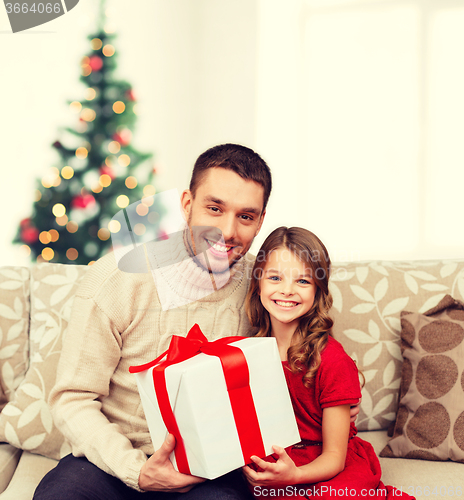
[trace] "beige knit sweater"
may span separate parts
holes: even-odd
[[[162,309],[153,277],[150,273],[131,274],[119,270],[112,252],[95,263],[88,272],[75,297],[72,315],[65,338],[57,376],[57,382],[49,397],[56,424],[71,444],[74,456],[85,456],[93,463],[108,473],[117,477],[132,488],[139,489],[138,480],[141,468],[147,459],[147,455],[154,452],[134,376],[128,372],[130,365],[139,365],[150,361],[166,350],[172,334],[184,336],[194,324],[198,323],[206,337],[211,340],[230,335],[246,335],[250,327],[243,307],[254,258],[247,255],[234,266],[234,273],[226,285],[215,292],[204,296],[204,288],[212,288],[209,274],[200,268],[191,260],[185,260],[180,265],[164,267],[159,270],[166,282],[173,284],[176,294],[190,299],[203,296],[198,300],[167,310]]]

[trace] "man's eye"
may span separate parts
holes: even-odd
[[[220,211],[218,207],[209,207],[210,210],[214,212],[218,212]]]
[[[251,221],[253,221],[253,218],[247,215],[243,215],[240,217],[244,220]]]

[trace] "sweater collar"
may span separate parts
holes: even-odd
[[[167,240],[154,242],[146,244],[147,254],[152,274],[156,284],[158,294],[163,310],[174,308],[197,301],[213,302],[221,300],[230,295],[243,281],[245,261],[242,257],[231,269],[224,273],[211,273],[199,265],[196,260],[190,253],[185,243],[184,230],[177,233],[171,234]]]

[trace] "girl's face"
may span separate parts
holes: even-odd
[[[295,328],[298,324],[298,319],[310,310],[314,302],[317,286],[312,278],[312,270],[292,252],[285,248],[280,248],[271,252],[265,265],[260,283],[260,299],[265,309],[269,312],[273,329],[279,324],[294,324]]]

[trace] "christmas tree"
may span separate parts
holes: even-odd
[[[34,260],[65,263],[86,264],[92,263],[111,249],[111,232],[120,229],[111,225],[111,219],[121,209],[140,201],[136,208],[140,221],[135,230],[141,235],[149,226],[152,233],[159,216],[153,205],[155,189],[152,183],[155,171],[149,161],[151,154],[139,152],[132,144],[132,131],[136,118],[136,100],[130,83],[113,78],[116,67],[115,35],[104,29],[103,2],[99,28],[96,33],[88,37],[90,41],[90,51],[81,61],[81,80],[86,87],[81,100],[69,102],[71,110],[78,114],[78,122],[75,128],[66,128],[67,143],[61,138],[52,144],[59,156],[59,165],[51,168],[37,183],[31,216],[20,223],[14,243],[22,244]]]

